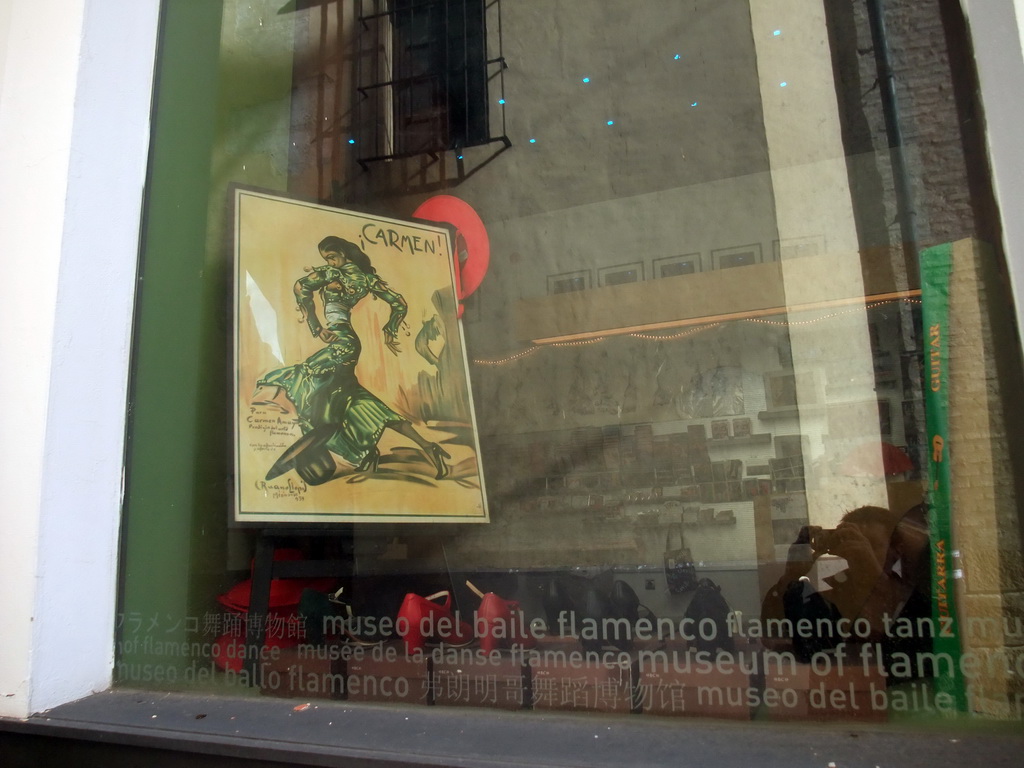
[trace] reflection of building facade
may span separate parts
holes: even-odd
[[[61,551],[86,544],[112,562],[119,519],[120,438],[136,245],[132,227],[110,229],[115,277],[83,265],[71,243],[83,231],[88,253],[104,253],[106,210],[76,207],[94,196],[120,205],[119,219],[138,220],[139,197],[88,159],[93,146],[125,145],[120,173],[139,179],[144,158],[147,78],[141,67],[133,96],[92,114],[97,62],[82,61],[75,119],[69,85],[58,143],[70,159],[49,171],[69,197],[28,214],[54,253],[41,310],[57,317],[52,330],[12,325],[50,356],[30,377],[52,400],[10,394],[30,406],[18,428],[35,450],[31,487],[10,497],[30,512],[4,547],[37,554],[45,575],[11,612],[24,620],[0,669],[7,716],[20,717],[107,687],[111,668],[111,627],[118,623],[119,659],[175,667],[168,659],[123,645],[129,617],[202,617],[215,596],[248,568],[256,535],[225,528],[229,455],[201,447],[223,444],[223,327],[230,324],[220,295],[227,189],[238,183],[401,219],[444,191],[472,204],[486,224],[492,247],[490,274],[465,304],[464,323],[492,524],[418,536],[353,534],[356,568],[384,581],[396,575],[507,574],[528,612],[541,613],[537,575],[570,568],[589,574],[609,571],[638,591],[655,615],[681,618],[690,598],[664,588],[666,540],[680,529],[698,573],[719,583],[732,608],[754,617],[804,525],[834,528],[845,510],[866,504],[905,511],[925,498],[930,450],[920,362],[930,340],[920,327],[920,251],[952,242],[950,436],[954,448],[953,525],[965,574],[959,611],[987,632],[964,638],[964,651],[999,655],[1012,645],[1022,537],[1012,395],[1020,385],[1020,345],[1005,300],[1007,274],[1017,281],[1018,224],[999,221],[982,157],[1005,186],[1020,159],[1001,144],[1009,120],[992,94],[1020,73],[1020,39],[1010,51],[979,50],[980,87],[989,129],[982,131],[969,48],[1008,8],[969,6],[973,38],[950,3],[800,2],[595,2],[586,14],[573,2],[428,3],[464,13],[461,34],[408,1],[211,3],[201,8],[166,2],[137,315],[121,585],[110,562],[60,567]],[[82,16],[55,33],[91,47],[110,35],[105,25],[131,25],[135,63],[153,56],[156,2],[115,21],[93,3],[80,3]],[[98,606],[79,651],[87,663],[60,685],[45,670],[73,649],[61,639],[63,590],[81,572],[79,603]],[[977,678],[976,712],[1012,717],[1020,681],[989,668]],[[23,2],[5,22],[7,72],[20,79],[28,70]],[[103,430],[80,425],[81,367],[102,410]],[[88,121],[121,112],[133,117],[99,138]],[[92,317],[92,306],[110,290],[120,315]],[[65,520],[72,498],[88,496],[89,519]],[[2,91],[8,104],[39,101],[16,83]],[[22,556],[8,558],[16,585],[32,570]],[[997,190],[1004,212],[1020,200],[1012,183]],[[10,252],[29,247],[32,232],[14,228]],[[97,437],[95,470],[78,469]],[[189,640],[184,623],[162,640]],[[16,180],[32,175],[8,156]],[[76,338],[83,315],[92,344]],[[14,317],[27,300],[13,296]]]

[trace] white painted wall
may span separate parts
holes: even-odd
[[[148,145],[148,125],[158,9],[158,0],[0,0],[0,370],[0,403],[4,404],[0,441],[0,614],[4,619],[0,659],[0,716],[24,716],[109,686],[111,671],[128,349],[141,204]]]

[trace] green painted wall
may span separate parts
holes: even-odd
[[[291,56],[265,54],[291,49],[292,17],[277,13],[273,3],[208,0],[167,0],[163,13],[137,310],[125,496],[118,678],[126,684],[146,684],[151,676],[176,676],[196,657],[183,655],[175,673],[173,659],[151,652],[153,640],[211,642],[221,628],[214,598],[238,578],[229,562],[232,538],[243,535],[226,531],[231,493],[231,433],[227,409],[231,322],[228,184],[231,180],[280,191],[286,187],[291,83]]]

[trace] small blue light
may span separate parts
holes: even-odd
[[[782,32],[781,29],[777,29],[773,31],[773,36],[777,36],[775,37],[781,36]]]
[[[695,101],[691,104],[691,107],[697,107],[699,102]]]
[[[530,140],[529,138],[529,143],[534,144],[536,143],[536,139],[535,138],[531,138]]]
[[[582,80],[583,83],[588,83],[591,81],[589,77],[584,77]]]
[[[501,98],[503,99],[499,99],[498,102],[500,105],[504,105],[506,103],[505,99]]]
[[[679,60],[681,57],[681,55],[679,54],[675,54],[674,59],[675,60]]]
[[[348,142],[350,145],[354,145],[356,143],[355,139],[351,139],[351,137],[348,141]]]
[[[457,156],[458,161],[459,160],[463,160],[464,158],[465,157],[461,154]]]
[[[610,126],[614,125],[614,121],[613,120],[609,120],[608,122],[607,120],[607,125]]]
[[[780,83],[780,87],[782,87],[784,88],[788,86],[788,82],[784,81]]]

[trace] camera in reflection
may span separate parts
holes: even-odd
[[[812,533],[812,546],[813,550],[819,553],[832,553],[838,546],[841,540],[837,529],[818,529]]]

